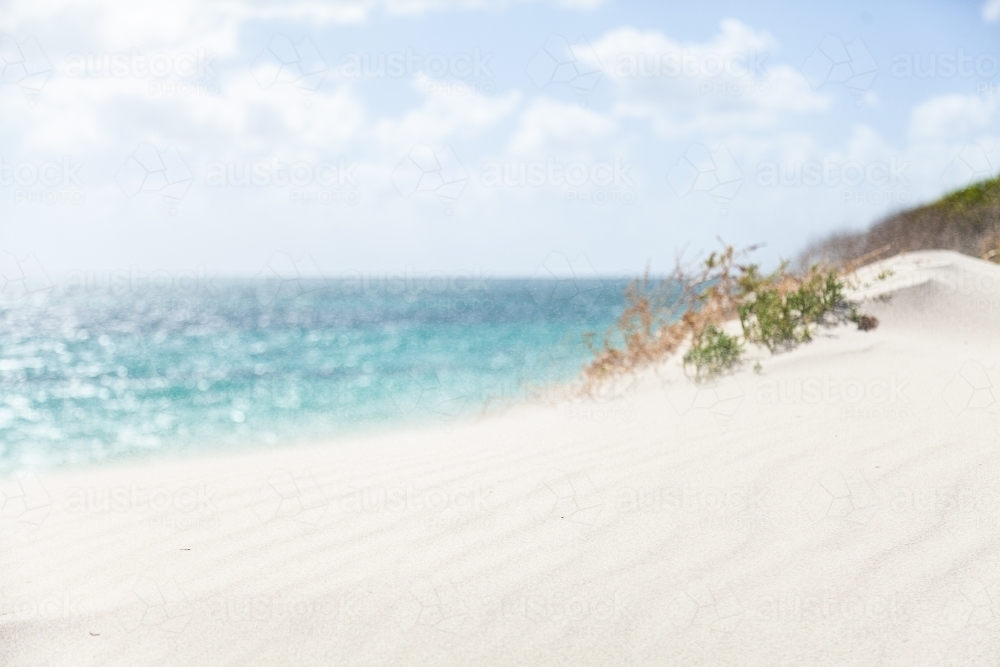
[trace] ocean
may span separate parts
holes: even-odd
[[[325,279],[284,281],[275,279],[213,281],[210,285],[127,288],[112,283],[64,285],[34,293],[0,297],[0,475],[14,470],[86,465],[156,454],[173,454],[304,442],[414,423],[432,423],[465,418],[524,400],[535,388],[573,380],[591,355],[582,337],[590,330],[602,336],[623,309],[625,280],[514,279],[506,280]]]

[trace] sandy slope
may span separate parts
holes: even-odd
[[[860,294],[892,297],[866,307],[883,321],[874,333],[841,328],[792,353],[763,359],[763,374],[746,371],[699,389],[684,379],[675,363],[594,401],[521,407],[497,418],[323,446],[22,478],[8,483],[0,532],[0,664],[7,665],[797,665],[998,665],[1000,652],[1000,268],[948,252],[905,255],[863,271]]]

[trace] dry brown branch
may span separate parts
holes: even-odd
[[[589,389],[612,377],[626,374],[660,363],[673,354],[686,341],[697,335],[710,324],[719,324],[735,318],[737,306],[737,271],[742,269],[735,261],[758,248],[753,246],[738,252],[731,246],[723,245],[723,251],[711,253],[707,258],[693,267],[687,266],[678,258],[675,269],[668,277],[653,281],[647,271],[641,279],[632,282],[626,290],[626,306],[615,325],[605,335],[599,348],[593,345],[593,335],[587,341],[596,357],[583,371],[584,386]]]

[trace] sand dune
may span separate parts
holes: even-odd
[[[700,388],[685,379],[676,361],[591,400],[521,406],[497,417],[306,447],[68,472],[27,474],[4,482],[0,538],[0,665],[941,665],[997,665],[1000,648],[1000,267],[946,251],[901,255],[858,272],[858,294],[882,323],[873,333],[841,327],[790,353],[761,357],[762,373],[745,370]]]

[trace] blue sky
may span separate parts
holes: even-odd
[[[334,274],[395,271],[525,275],[548,271],[611,274],[671,268],[677,251],[712,249],[718,236],[733,244],[767,243],[759,258],[771,263],[834,230],[864,227],[881,216],[1000,170],[1000,2],[950,2],[673,2],[430,0],[301,2],[9,2],[0,11],[0,53],[5,65],[0,91],[0,266],[41,266],[54,281],[71,271],[185,272],[256,275],[280,258],[289,272]]]

